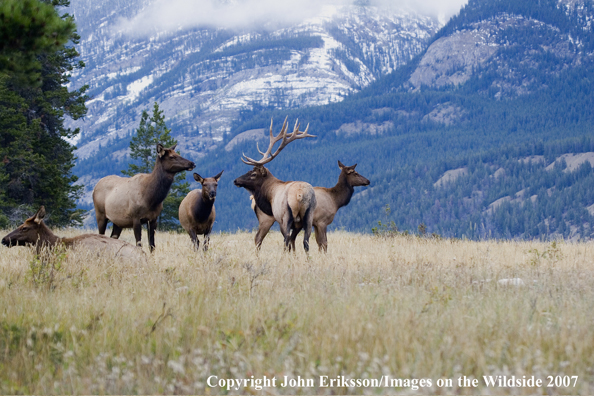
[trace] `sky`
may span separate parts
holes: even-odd
[[[155,31],[174,31],[180,29],[198,27],[202,26],[243,30],[252,28],[263,29],[274,29],[299,23],[309,18],[327,14],[332,7],[352,4],[356,1],[361,2],[366,2],[374,6],[417,12],[437,19],[444,23],[453,15],[469,0],[284,0],[154,0],[151,4],[132,19],[119,19],[117,29],[126,33],[140,35],[149,34]]]

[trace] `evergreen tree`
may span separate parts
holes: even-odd
[[[142,114],[139,126],[136,130],[136,135],[132,137],[130,144],[130,156],[139,163],[130,163],[127,170],[121,172],[128,176],[132,176],[138,173],[151,173],[154,167],[156,159],[156,153],[155,148],[158,143],[162,144],[166,147],[170,147],[178,142],[170,135],[171,130],[166,125],[163,111],[159,109],[159,105],[155,101],[152,116],[149,117],[148,111],[144,110]],[[176,175],[168,195],[163,204],[163,210],[159,216],[158,225],[158,230],[175,230],[180,228],[178,220],[178,209],[183,199],[190,191],[190,185],[186,180],[186,172],[181,172]]]
[[[67,15],[61,17],[56,11],[55,6],[62,6],[63,1],[15,0],[3,0],[0,4],[0,68],[13,73],[13,77],[17,77],[27,83],[40,83],[39,74],[41,67],[39,55],[52,53],[57,50],[67,42],[76,30],[73,18]]]
[[[83,186],[72,185],[78,179],[72,173],[75,158],[73,152],[75,148],[64,139],[76,137],[79,132],[64,127],[64,116],[77,119],[85,115],[86,86],[70,92],[67,87],[71,71],[85,65],[76,59],[79,55],[73,45],[78,43],[79,37],[72,17],[68,14],[60,15],[58,10],[69,5],[69,0],[5,0],[0,3],[0,182],[0,223],[23,221],[24,216],[43,204],[50,210],[49,223],[60,226],[80,223],[81,211],[76,209],[76,201]]]

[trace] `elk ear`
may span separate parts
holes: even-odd
[[[178,143],[175,143],[171,148],[170,146],[170,150],[171,150],[175,151],[176,147],[177,147]]]
[[[165,153],[165,149],[163,145],[159,143],[158,142],[156,149],[158,155],[160,159],[161,158],[162,158]]]
[[[204,180],[199,174],[195,173],[194,172],[193,176],[196,181],[202,184],[204,181]]]
[[[220,178],[224,171],[224,170],[222,171],[218,174],[215,176],[214,175],[214,179],[218,182]]]
[[[356,168],[357,164],[354,164],[354,165],[349,168],[352,168],[354,170]]]
[[[34,216],[33,221],[38,224],[40,224],[43,220],[43,219],[46,215],[45,207],[42,205]]]
[[[338,160],[338,165],[341,170],[346,167],[345,166],[344,164],[343,164],[339,161]]]

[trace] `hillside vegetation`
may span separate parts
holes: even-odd
[[[280,233],[272,233],[264,243],[259,257],[254,254],[253,233],[214,234],[208,254],[193,251],[188,235],[157,233],[157,248],[146,268],[93,256],[84,251],[62,252],[41,263],[30,248],[0,246],[0,301],[4,302],[0,319],[0,393],[118,394],[143,393],[227,394],[227,389],[207,387],[208,377],[231,378],[294,378],[315,379],[314,387],[268,389],[264,391],[283,394],[442,393],[555,393],[588,394],[593,390],[594,333],[589,314],[594,296],[592,258],[594,248],[591,243],[478,242],[407,237],[384,237],[338,232],[329,234],[329,254],[312,253],[308,260],[300,247],[296,255],[283,253]],[[320,376],[358,378],[431,379],[433,385],[416,389],[411,386],[370,388],[318,385]],[[485,388],[484,375],[533,376],[544,381],[543,388]],[[546,387],[548,376],[578,376],[569,387]],[[478,388],[458,388],[457,379],[462,376],[479,379]],[[437,388],[437,379],[453,379],[452,387]],[[256,393],[252,385],[228,393]],[[125,232],[122,237],[132,242],[132,232]]]
[[[577,172],[544,171],[562,155],[590,152],[594,126],[592,81],[594,77],[592,28],[585,21],[592,16],[592,2],[576,5],[546,1],[492,1],[473,0],[435,36],[427,51],[408,64],[339,103],[321,107],[302,108],[297,111],[245,112],[228,139],[243,131],[268,126],[272,116],[279,125],[285,116],[310,124],[310,133],[317,135],[317,139],[296,144],[271,164],[272,173],[284,180],[305,180],[315,185],[330,186],[335,183],[337,159],[346,164],[360,163],[357,170],[371,180],[371,186],[338,214],[333,227],[369,232],[377,221],[384,219],[384,207],[389,204],[393,220],[400,229],[413,231],[423,222],[429,231],[448,236],[474,238],[591,238],[590,217],[586,210],[594,201],[588,193],[592,174],[589,165]],[[221,229],[250,228],[254,223],[244,219],[249,210],[246,193],[229,185],[221,188],[219,205],[223,207],[218,225]],[[223,167],[231,178],[248,170],[238,161],[242,153],[255,154],[255,142],[243,142],[230,151],[221,149],[197,162],[199,168],[211,173]],[[448,52],[448,45],[463,45],[469,33],[485,37],[470,46],[495,48],[493,54],[473,63]],[[471,173],[445,188],[436,182],[448,171],[466,167]],[[493,209],[492,204],[504,197],[513,197],[528,191],[539,198],[528,203],[522,198]],[[544,156],[542,163],[526,163],[523,158],[535,155]],[[501,178],[488,178],[502,167]],[[418,85],[419,81],[434,81],[429,85]]]
[[[195,160],[198,172],[203,176],[226,170],[219,187],[215,230],[250,230],[258,224],[250,208],[249,193],[233,186],[232,180],[249,170],[240,160],[242,154],[256,155],[256,141],[246,140],[229,148],[226,143],[245,131],[268,127],[273,117],[276,134],[287,115],[291,124],[298,118],[317,138],[299,142],[289,147],[268,167],[280,180],[304,180],[316,186],[335,185],[339,173],[337,160],[348,166],[358,162],[357,171],[372,181],[368,189],[357,188],[351,204],[339,211],[331,228],[368,232],[380,222],[393,221],[401,231],[415,232],[422,223],[428,232],[450,237],[477,239],[490,237],[552,240],[557,238],[588,239],[593,235],[591,213],[594,198],[591,193],[592,169],[589,160],[580,168],[564,170],[563,158],[593,151],[594,99],[591,83],[594,79],[593,32],[589,22],[594,15],[592,2],[471,0],[466,7],[432,38],[426,50],[407,64],[339,103],[291,110],[276,110],[255,106],[252,111],[244,111],[218,148]],[[127,165],[106,155],[127,148],[126,140],[111,142],[109,151],[79,162],[76,171],[90,182],[100,175],[118,172]],[[464,176],[447,183],[440,182],[446,173],[465,168]],[[542,161],[525,161],[530,156],[538,156]],[[82,207],[90,209],[92,203],[88,200]]]

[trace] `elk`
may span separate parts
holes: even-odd
[[[338,160],[338,165],[341,171],[336,185],[332,188],[318,187],[314,187],[317,204],[314,212],[313,223],[317,243],[320,251],[327,252],[327,228],[332,222],[338,210],[342,207],[348,205],[354,192],[354,187],[359,186],[366,186],[370,184],[370,181],[355,171],[357,164],[350,166],[345,166]],[[258,219],[259,225],[255,240],[256,245],[259,249],[264,238],[275,221],[273,217],[268,216],[252,203],[252,207]],[[295,239],[299,230],[294,230],[291,236],[291,245],[294,250],[295,247]]]
[[[163,208],[163,202],[167,195],[174,180],[175,174],[186,170],[190,171],[195,168],[194,162],[187,160],[175,152],[176,144],[168,149],[157,143],[157,157],[153,171],[149,174],[138,174],[130,178],[113,175],[102,178],[96,185],[93,191],[93,199],[99,233],[104,236],[108,222],[112,222],[113,226],[111,237],[118,239],[123,228],[133,228],[137,247],[141,245],[141,225],[147,223],[149,246],[152,253],[155,247],[154,238],[158,218]]]
[[[304,249],[308,253],[314,211],[316,206],[316,198],[313,188],[309,183],[298,181],[282,181],[276,178],[264,165],[271,161],[290,143],[295,140],[315,136],[308,134],[309,124],[304,131],[299,131],[299,124],[297,120],[292,133],[287,134],[287,119],[285,119],[282,129],[277,136],[273,136],[273,125],[271,120],[269,146],[266,152],[262,152],[258,146],[258,151],[263,157],[257,161],[248,157],[244,154],[242,160],[245,164],[255,166],[252,170],[234,180],[234,184],[247,190],[252,194],[257,208],[267,215],[272,217],[279,223],[281,232],[284,238],[285,249],[290,248],[291,236],[291,231],[304,229]],[[281,142],[276,151],[271,155],[274,144],[280,141]]]
[[[9,247],[18,246],[35,245],[38,255],[43,247],[54,247],[60,245],[70,248],[79,246],[102,254],[111,254],[116,257],[122,258],[146,264],[146,257],[143,250],[124,241],[113,239],[103,235],[91,234],[85,234],[70,238],[61,238],[55,235],[43,221],[46,215],[45,207],[41,206],[39,210],[31,217],[26,220],[22,225],[2,239],[2,244]]]
[[[179,208],[179,220],[182,226],[188,233],[197,250],[199,246],[198,234],[204,235],[204,251],[208,251],[209,241],[209,236],[215,220],[216,214],[214,205],[218,183],[223,171],[213,177],[203,178],[197,173],[193,174],[195,180],[202,185],[202,189],[197,189],[190,192],[182,201]]]

